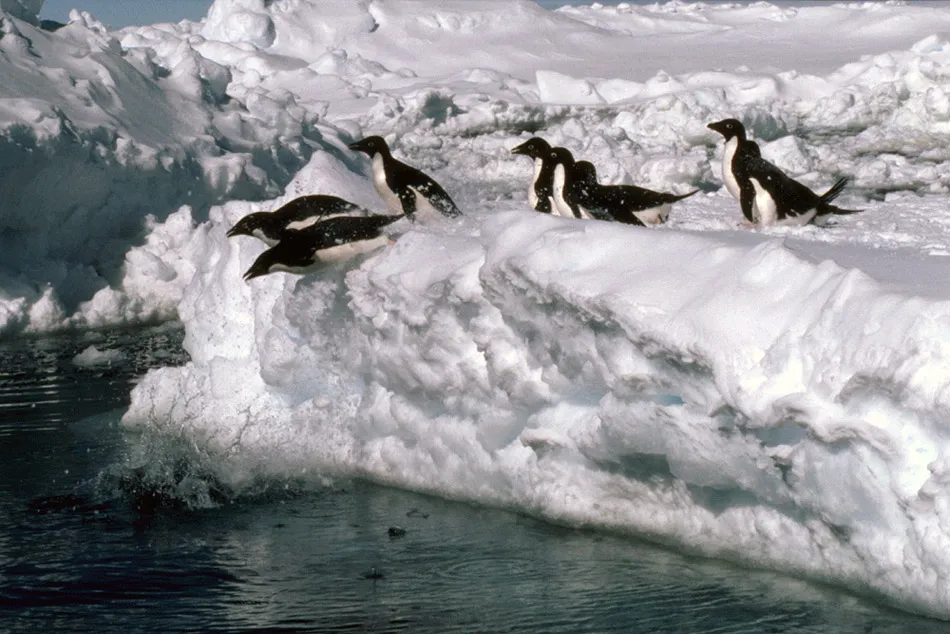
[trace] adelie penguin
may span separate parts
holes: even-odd
[[[555,164],[551,144],[539,137],[533,137],[512,149],[510,153],[522,155],[534,159],[535,171],[532,182],[528,189],[528,195],[529,203],[534,210],[544,213],[556,213],[555,204],[553,198],[554,194],[553,183]]]
[[[749,195],[754,196],[755,222],[761,226],[776,225],[804,225],[810,222],[823,226],[831,216],[859,213],[864,210],[844,209],[831,204],[843,190],[847,182],[847,178],[839,178],[831,188],[821,195],[816,194],[806,186],[789,177],[775,166],[764,159],[751,160],[745,175],[751,185],[751,194],[748,187],[741,187],[742,197],[740,201],[744,209],[751,206],[748,202]]]
[[[394,213],[404,214],[411,220],[415,219],[416,214],[434,214],[449,217],[455,217],[462,214],[451,198],[437,182],[421,171],[394,158],[385,140],[379,136],[371,136],[348,145],[349,149],[365,153],[370,157],[372,165],[372,179],[376,191]]]
[[[574,164],[570,182],[566,192],[567,197],[575,207],[591,217],[634,225],[645,226],[665,223],[668,218],[672,204],[696,194],[699,190],[680,195],[655,191],[632,185],[602,185],[598,183],[596,169],[593,164],[587,161],[579,161]]]
[[[284,272],[303,274],[316,270],[325,265],[339,262],[370,251],[386,244],[388,238],[381,233],[385,227],[405,216],[386,215],[350,216],[342,215],[323,220],[303,229],[286,231],[282,239],[274,246],[260,254],[244,275],[245,281],[275,272]]]
[[[551,159],[554,164],[552,189],[553,193],[553,208],[552,212],[563,217],[586,219],[594,217],[588,210],[580,206],[577,199],[573,194],[575,189],[574,176],[576,163],[572,153],[564,147],[555,147],[550,150]]]
[[[748,167],[750,160],[760,158],[761,154],[757,144],[747,138],[746,131],[742,123],[732,118],[708,124],[707,128],[716,131],[724,137],[725,143],[722,161],[722,177],[727,190],[736,200],[741,200],[740,191],[740,180],[744,179],[743,173]],[[753,222],[751,211],[742,210],[748,222]]]
[[[256,237],[270,246],[274,246],[283,238],[287,231],[300,230],[332,217],[344,215],[369,215],[365,209],[341,198],[329,195],[308,195],[294,199],[273,212],[255,212],[242,217],[227,233],[228,238],[243,235]]]
[[[723,135],[726,141],[722,167],[724,183],[728,191],[739,200],[742,214],[749,223],[765,226],[774,224],[803,225],[808,223],[825,224],[830,216],[858,213],[863,210],[842,209],[830,203],[842,192],[848,180],[843,177],[822,195],[815,194],[809,188],[789,177],[777,167],[763,158],[757,144],[747,139],[744,126],[737,119],[726,119],[706,126]]]

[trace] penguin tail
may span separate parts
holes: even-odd
[[[848,181],[848,178],[840,178],[830,189],[820,196],[821,203],[830,203],[840,195]]]
[[[848,215],[863,212],[863,209],[845,209],[829,204],[823,206],[824,208],[820,211],[818,215]]]
[[[682,195],[678,195],[672,196],[670,202],[676,202],[685,199],[694,195],[701,190],[697,189]]]

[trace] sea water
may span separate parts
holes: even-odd
[[[120,429],[119,422],[132,381],[149,367],[184,362],[179,327],[159,327],[0,342],[0,601],[0,632],[74,631],[105,632],[239,631],[312,632],[950,632],[950,625],[875,606],[872,600],[777,575],[686,556],[622,536],[577,530],[546,524],[511,510],[481,508],[356,481],[327,481],[323,485],[263,481],[256,491],[234,498],[219,490],[205,508],[193,508],[145,482],[136,465],[149,442]],[[190,477],[202,478],[195,465],[177,464],[167,468],[191,470]]]

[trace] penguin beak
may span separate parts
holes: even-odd
[[[361,151],[361,152],[365,151],[361,141],[351,143],[347,146],[350,150],[357,151]]]
[[[240,235],[246,235],[246,233],[239,224],[237,224],[230,229],[229,229],[226,235],[229,238]]]
[[[511,149],[510,152],[513,154],[527,154],[527,150],[526,146],[528,142],[525,142]]]
[[[719,121],[717,122],[709,123],[706,127],[726,137],[726,135],[723,129],[723,121]]]

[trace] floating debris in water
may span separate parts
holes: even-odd
[[[391,526],[388,530],[388,534],[390,538],[396,538],[405,536],[407,531],[403,528],[398,526]]]

